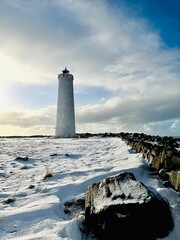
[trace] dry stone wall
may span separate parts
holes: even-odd
[[[164,181],[165,186],[174,188],[176,191],[180,192],[180,139],[176,139],[172,137],[164,137],[147,135],[142,133],[141,134],[137,133],[119,133],[119,137],[126,142],[126,144],[130,146],[134,149],[136,153],[142,153],[144,157],[149,163],[151,168],[155,170],[157,173]]]

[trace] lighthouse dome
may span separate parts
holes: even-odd
[[[64,70],[62,70],[63,75],[64,74],[70,73],[69,72],[69,70],[67,70],[66,66]]]

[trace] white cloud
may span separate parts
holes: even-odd
[[[16,135],[37,135],[39,134],[54,135],[55,131],[56,108],[56,107],[52,106],[48,106],[50,107],[39,109],[40,110],[22,109],[7,109],[0,112],[0,131],[1,135],[7,136]]]
[[[180,113],[178,109],[179,102],[175,100],[179,97],[173,94],[168,96],[161,95],[158,99],[153,97],[149,98],[150,97],[140,97],[135,99],[131,99],[123,100],[117,98],[113,98],[109,100],[102,104],[98,104],[94,105],[79,107],[77,110],[77,115],[78,121],[83,122],[91,123],[92,122],[101,122],[109,120],[117,117],[126,125],[130,125],[135,124],[152,122],[161,121],[169,119],[178,118],[180,117]]]
[[[13,72],[20,81],[45,83],[51,81],[57,71],[59,66],[70,65],[77,78],[77,83],[82,84],[103,85],[112,89],[112,84],[109,84],[109,76],[114,81],[113,76],[104,72],[104,68],[119,58],[124,56],[128,53],[132,53],[149,49],[154,50],[159,44],[159,40],[158,35],[147,31],[146,26],[142,21],[127,17],[120,11],[115,15],[110,11],[105,1],[80,1],[53,1],[53,5],[50,1],[41,1],[41,3],[32,0],[30,4],[25,1],[9,1],[10,5],[1,3],[2,6],[6,5],[3,10],[8,12],[2,14],[0,44],[1,42],[1,53],[8,56],[10,66],[12,61],[16,61],[17,66],[22,66],[22,73],[18,71]],[[56,17],[52,14],[56,9]],[[26,71],[28,76],[24,76],[24,71]],[[50,18],[56,18],[50,22]],[[49,7],[49,13],[46,11]]]
[[[29,110],[25,109],[19,110],[5,110],[0,112],[0,125],[7,125],[16,126],[24,128],[27,128],[35,126],[46,125],[50,125],[55,126],[55,120],[56,112],[55,110],[56,108],[52,106],[53,107],[49,107],[38,110]]]
[[[76,128],[77,132],[119,132],[123,131],[136,132],[144,132],[154,134],[163,134],[164,129],[166,129],[166,133],[170,135],[175,133],[175,130],[179,131],[179,121],[177,120],[180,116],[179,112],[177,111],[178,105],[175,100],[177,97],[171,96],[166,100],[162,96],[158,103],[153,98],[135,99],[133,102],[129,100],[124,100],[122,101],[117,98],[112,98],[112,99],[100,104],[82,106],[76,108]],[[49,107],[33,111],[25,109],[19,110],[13,110],[5,111],[0,113],[0,131],[4,132],[2,129],[8,126],[16,132],[8,131],[6,135],[17,135],[23,133],[20,135],[37,134],[50,134],[54,135],[55,130],[56,110],[56,106],[49,106]],[[170,104],[168,109],[166,106],[168,101]],[[17,129],[21,129],[21,131],[17,131]]]
[[[177,123],[175,122],[171,124],[173,125],[169,126],[171,127],[169,128],[173,130],[177,128]]]

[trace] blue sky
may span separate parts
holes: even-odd
[[[179,12],[180,8],[180,1],[178,0],[171,0],[173,1],[165,0],[158,0],[154,2],[154,1],[149,0],[143,1],[145,0],[124,0],[122,1],[114,1],[117,5],[122,2],[127,6],[132,10],[133,8],[133,13],[135,13],[137,17],[141,17],[146,20],[150,22],[149,23],[154,30],[159,32],[161,38],[164,43],[165,44],[169,47],[180,47],[180,37],[179,30],[180,16]]]
[[[74,77],[76,124],[76,132],[143,132],[158,135],[180,135],[180,96],[179,92],[180,86],[179,78],[180,74],[180,18],[179,14],[180,4],[179,0],[118,0],[111,1],[105,0],[38,0],[0,0],[0,7],[0,130],[0,135],[54,134],[56,115],[57,89],[57,75],[66,65]]]

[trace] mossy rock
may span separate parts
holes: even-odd
[[[180,168],[180,156],[177,156],[173,155],[172,160],[173,165],[177,167],[178,168]]]

